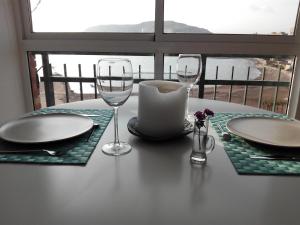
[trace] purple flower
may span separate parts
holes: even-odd
[[[214,116],[214,112],[209,109],[205,109],[204,112],[205,115],[213,117]]]
[[[202,111],[197,111],[194,115],[196,118],[196,126],[200,127],[198,128],[205,126],[204,120],[205,122],[206,118],[212,117],[214,116],[214,112],[208,109],[205,109],[203,113]]]
[[[194,115],[197,119],[199,121],[205,120],[206,116],[203,112],[199,111],[197,111]]]

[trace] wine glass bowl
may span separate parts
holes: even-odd
[[[199,77],[201,69],[201,57],[200,55],[196,55],[180,54],[177,63],[177,77],[180,82],[185,83],[188,87],[192,88],[192,87],[199,79]]]
[[[130,95],[132,91],[133,85],[133,75],[132,66],[130,60],[126,59],[116,58],[107,58],[98,60],[97,69],[97,89],[100,95],[105,102],[110,106],[114,107],[114,142],[109,143],[102,146],[102,150],[105,154],[112,155],[122,155],[127,153],[131,151],[131,146],[124,142],[119,142],[118,127],[118,108],[126,102]]]
[[[188,107],[189,101],[190,90],[192,89],[193,85],[197,83],[200,78],[202,66],[201,61],[201,55],[197,54],[180,54],[177,61],[177,77],[180,82],[185,84],[187,89],[188,95],[187,103],[186,108],[186,119],[191,122],[193,122],[193,115],[191,115],[190,116]]]

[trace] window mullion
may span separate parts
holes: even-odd
[[[155,37],[154,42],[156,43],[156,47],[154,63],[154,78],[159,80],[163,80],[164,69],[163,52],[161,52],[160,47],[161,47],[159,43],[162,39],[163,34],[164,18],[164,0],[155,0]]]
[[[154,58],[155,56],[154,61],[154,78],[157,80],[163,80],[164,78],[164,55],[161,51],[157,50],[155,53]]]
[[[161,41],[162,39],[164,23],[164,0],[154,0],[156,1],[155,4],[155,41]]]

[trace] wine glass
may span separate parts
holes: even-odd
[[[131,146],[127,143],[119,141],[118,128],[118,108],[126,102],[130,95],[132,91],[133,85],[133,77],[132,66],[130,60],[126,59],[116,58],[106,58],[98,60],[97,69],[97,88],[99,93],[104,101],[109,105],[113,107],[114,111],[114,141],[110,143],[106,144],[102,146],[102,150],[105,154],[117,156],[118,155],[122,155],[131,152]]]
[[[186,116],[185,116],[188,121],[193,122],[194,120],[194,116],[190,114],[189,113],[189,109],[188,104],[189,106],[189,100],[190,90],[192,89],[193,85],[197,83],[200,77],[202,64],[201,63],[201,55],[197,54],[180,54],[177,61],[177,76],[178,80],[186,85],[187,90],[188,94],[186,108]]]

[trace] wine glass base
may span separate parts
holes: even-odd
[[[132,150],[132,147],[128,144],[124,142],[120,142],[119,144],[116,144],[112,142],[113,143],[109,143],[102,146],[102,152],[106,154],[107,155],[115,156],[124,155],[128,153]]]

